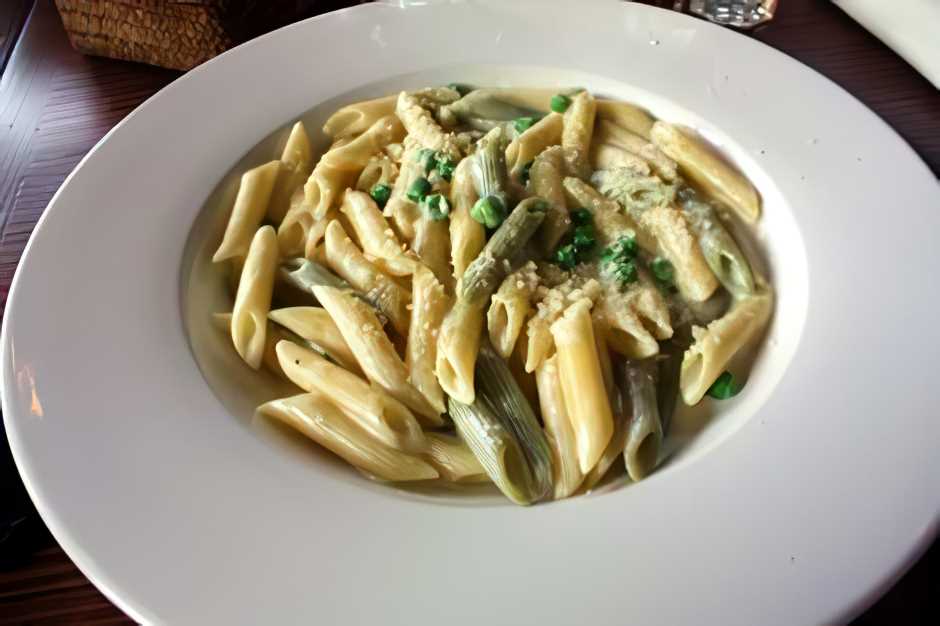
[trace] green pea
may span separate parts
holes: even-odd
[[[384,208],[390,198],[391,192],[391,186],[381,183],[373,186],[369,194],[380,208]]]
[[[650,264],[650,269],[656,279],[662,283],[671,284],[674,279],[674,270],[672,264],[666,259],[662,257],[656,257]]]
[[[414,202],[419,202],[430,192],[432,187],[430,182],[425,178],[422,177],[417,179],[412,183],[407,191],[407,197]]]
[[[557,94],[551,97],[550,106],[551,110],[557,113],[563,113],[567,110],[571,103],[571,98],[562,94]]]
[[[498,196],[492,195],[478,199],[471,210],[471,217],[478,222],[484,224],[487,228],[494,229],[498,227],[504,220],[506,216],[506,209],[504,204]]]
[[[514,120],[514,126],[515,130],[519,133],[523,133],[534,125],[538,120],[534,117],[521,117]]]
[[[722,400],[730,398],[738,394],[744,386],[735,381],[734,375],[730,371],[726,371],[721,374],[709,388],[706,394],[716,399]]]

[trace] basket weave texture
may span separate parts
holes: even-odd
[[[230,4],[227,0],[55,0],[73,48],[83,53],[141,62],[182,70],[188,70],[222,52],[236,42],[225,26],[226,13]]]
[[[72,46],[82,53],[140,62],[181,70],[187,70],[248,39],[302,18],[354,4],[360,4],[364,0],[55,0]]]

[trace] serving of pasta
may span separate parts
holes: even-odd
[[[761,336],[773,311],[773,290],[745,254],[739,239],[761,216],[761,199],[753,184],[693,131],[657,119],[630,103],[595,98],[588,90],[476,88],[456,84],[422,89],[343,106],[322,127],[331,145],[316,158],[304,124],[295,123],[279,158],[244,171],[214,263],[230,272],[234,304],[230,312],[215,311],[215,321],[249,369],[265,369],[296,387],[296,393],[258,406],[259,415],[287,424],[376,480],[493,484],[514,503],[525,505],[587,492],[615,472],[640,481],[661,463],[675,405],[732,397],[743,387],[731,372],[733,359]]]

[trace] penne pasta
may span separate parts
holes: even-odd
[[[365,257],[349,238],[338,221],[332,221],[326,229],[325,246],[327,261],[330,268],[362,294],[382,312],[386,315],[394,328],[402,336],[407,336],[409,315],[407,309],[410,299],[408,292],[369,261]]]
[[[331,363],[313,351],[287,341],[277,343],[276,351],[282,368],[292,382],[305,391],[322,393],[358,425],[384,444],[405,452],[423,453],[427,448],[427,442],[419,424],[409,409],[382,390],[340,367]]]
[[[295,191],[300,190],[311,173],[312,163],[312,151],[308,135],[302,122],[297,121],[293,126],[281,156],[279,173],[273,189],[267,209],[267,217],[273,224],[278,224],[283,220],[292,204],[292,198]]]
[[[544,290],[536,307],[536,311],[527,324],[527,353],[524,367],[527,372],[533,372],[556,351],[551,329],[552,324],[561,317],[568,306],[585,298],[593,302],[601,295],[601,284],[593,279],[582,281],[572,278],[563,282],[556,287]]]
[[[407,242],[413,241],[415,237],[415,225],[421,216],[416,203],[407,197],[407,192],[417,179],[423,176],[423,172],[417,160],[422,146],[410,137],[405,137],[405,147],[401,162],[399,174],[392,189],[390,198],[384,209],[384,215],[391,220],[393,226],[400,236]]]
[[[221,243],[211,259],[216,263],[230,259],[244,258],[255,234],[265,215],[270,198],[281,167],[280,161],[272,161],[261,166],[254,168],[242,175],[235,202]]]
[[[355,172],[344,172],[323,163],[321,159],[304,185],[304,199],[292,200],[291,206],[278,228],[278,238],[282,256],[295,256],[304,252],[308,238],[315,225],[326,220],[330,211],[338,202],[344,190],[355,180]]]
[[[428,446],[426,458],[433,465],[444,480],[455,483],[471,483],[490,482],[490,479],[480,463],[468,446],[458,437],[441,433],[427,433]]]
[[[422,263],[433,272],[439,282],[445,287],[447,291],[452,293],[454,283],[450,263],[450,251],[449,228],[446,220],[436,220],[423,215],[418,221],[413,246],[415,252]]]
[[[600,458],[614,431],[614,423],[599,361],[590,314],[591,303],[590,299],[584,299],[570,306],[560,318],[552,324],[551,329],[558,357],[558,371],[566,408],[574,430],[577,446],[579,467],[584,474],[594,467]]]
[[[486,241],[485,226],[471,217],[471,210],[478,198],[473,182],[471,171],[472,164],[470,158],[464,158],[457,166],[450,191],[450,201],[452,209],[449,226],[451,253],[451,261],[456,284],[455,290],[458,294],[462,289],[462,278],[465,271],[482,249]]]
[[[537,235],[541,249],[546,254],[550,254],[556,247],[569,228],[570,222],[563,182],[565,166],[563,149],[558,145],[542,151],[535,159],[530,170],[530,188],[535,195],[544,199],[549,204],[545,219]]]
[[[598,137],[592,145],[590,156],[590,162],[595,170],[605,170],[623,167],[631,169],[642,175],[646,176],[650,174],[650,167],[646,161],[628,150],[622,146],[612,143],[603,143]]]
[[[680,372],[680,391],[684,402],[688,405],[697,404],[736,354],[765,327],[772,309],[772,293],[768,287],[756,294],[736,301],[725,315],[709,324],[706,328],[693,327],[692,331],[694,343],[684,354]]]
[[[338,364],[353,373],[360,374],[361,370],[356,359],[330,315],[324,308],[303,306],[278,309],[270,311],[268,315],[269,319],[307,341],[313,344]]]
[[[693,405],[705,395],[724,401],[740,390],[729,368],[767,323],[773,308],[772,291],[750,267],[744,229],[725,227],[720,201],[749,222],[759,217],[760,199],[753,185],[702,140],[632,104],[597,99],[585,89],[474,88],[455,84],[413,90],[343,106],[323,126],[329,148],[315,160],[304,124],[295,122],[279,159],[246,171],[214,261],[227,262],[216,270],[235,295],[234,312],[212,318],[230,337],[236,353],[251,367],[268,369],[307,393],[262,404],[259,413],[293,427],[371,477],[388,481],[492,482],[511,502],[524,505],[586,493],[614,475],[640,480],[656,469],[678,397]]]
[[[345,172],[353,171],[358,173],[367,165],[372,157],[380,153],[387,145],[401,141],[405,135],[404,129],[401,123],[395,115],[388,115],[377,120],[364,132],[351,141],[326,152],[321,159],[323,165]]]
[[[572,97],[570,106],[565,110],[561,143],[568,172],[583,179],[589,178],[591,171],[589,160],[589,156],[593,133],[596,111],[596,104],[592,95],[586,91],[581,91]]]
[[[324,286],[313,288],[317,299],[329,313],[367,378],[410,409],[428,426],[439,426],[443,424],[440,413],[409,381],[408,370],[385,332],[373,309],[361,300],[342,290]]]
[[[620,147],[645,162],[660,177],[667,182],[675,181],[677,177],[677,164],[648,139],[633,133],[611,122],[604,120],[598,120],[595,133],[596,141]]]
[[[615,382],[614,371],[607,345],[607,339],[605,333],[597,333],[595,337],[603,379],[610,403],[614,421],[614,431],[608,444],[597,463],[590,471],[586,473],[577,493],[584,493],[588,492],[607,476],[617,459],[622,458],[627,438],[630,416],[626,415],[626,411],[624,399]]]
[[[644,110],[629,103],[607,100],[597,100],[597,118],[606,121],[637,135],[647,140],[651,140],[651,131],[655,120]]]
[[[446,133],[435,120],[429,111],[422,107],[418,99],[414,96],[403,91],[398,97],[395,110],[408,134],[425,148],[445,153],[456,160],[461,155],[453,133]]]
[[[564,123],[562,114],[550,113],[544,117],[509,143],[505,152],[505,158],[510,177],[517,180],[525,165],[533,161],[542,152],[549,147],[561,144]]]
[[[370,195],[358,191],[348,190],[345,194],[340,211],[350,223],[365,254],[384,261],[383,268],[390,273],[397,276],[411,275],[416,268],[416,259],[403,251],[402,245]]]
[[[351,104],[339,109],[329,117],[323,127],[323,132],[334,140],[361,134],[371,127],[378,120],[395,113],[395,104],[398,98],[394,95]]]
[[[264,353],[267,324],[267,317],[270,307],[278,258],[277,238],[273,228],[265,225],[257,231],[251,242],[239,282],[232,315],[231,334],[236,351],[249,366],[256,370],[260,367]]]
[[[681,294],[686,298],[694,302],[702,302],[708,299],[718,287],[718,282],[711,270],[684,214],[672,206],[654,207],[642,214],[641,223],[657,242],[658,251],[675,267],[675,282]]]
[[[538,284],[538,277],[535,263],[529,262],[522,268],[506,277],[492,298],[487,315],[487,323],[490,341],[499,355],[507,359],[512,355],[518,338],[532,307],[530,301]]]
[[[747,223],[754,223],[760,216],[760,198],[754,186],[740,173],[729,164],[714,150],[690,134],[673,125],[659,121],[654,124],[651,133],[652,140],[662,151],[678,162],[687,177],[715,199],[725,204]]]
[[[436,479],[440,474],[432,465],[420,458],[405,453],[381,443],[321,393],[314,392],[271,401],[258,408],[258,412],[266,417],[275,419],[293,428],[367,474],[388,481],[413,481]]]
[[[289,380],[280,365],[277,358],[275,349],[278,342],[282,340],[291,340],[290,336],[272,323],[268,322],[265,333],[265,344],[261,362],[263,367],[273,374],[284,380]],[[213,315],[213,323],[219,330],[225,332],[229,337],[231,334],[231,327],[232,313],[217,313]]]
[[[571,420],[566,408],[557,366],[557,357],[553,356],[541,364],[535,373],[542,416],[548,441],[553,451],[554,485],[554,499],[561,499],[570,496],[577,490],[584,478],[578,460],[577,443]]]
[[[412,297],[411,318],[407,343],[405,362],[412,383],[438,413],[444,413],[446,408],[443,390],[438,382],[435,372],[438,333],[449,306],[449,301],[442,286],[428,269],[419,267],[412,279]]]
[[[618,203],[605,197],[585,182],[573,177],[567,177],[563,183],[568,202],[575,206],[579,206],[587,210],[591,213],[599,244],[606,247],[612,245],[620,238],[624,236],[635,236],[641,248],[650,251],[656,251],[656,241],[645,229],[640,227],[636,221],[622,210]]]
[[[398,168],[391,158],[384,154],[382,155],[373,157],[361,172],[355,186],[356,190],[368,193],[378,184],[391,185],[396,181],[398,173]]]
[[[607,342],[612,349],[627,358],[640,359],[651,357],[659,352],[659,341],[667,339],[673,335],[668,306],[658,289],[644,282],[637,282],[624,292],[619,286],[607,285],[602,296],[598,298],[593,314],[594,319],[607,330]]]

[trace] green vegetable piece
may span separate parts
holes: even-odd
[[[656,257],[650,264],[650,269],[656,279],[662,283],[668,284],[672,284],[674,277],[674,270],[672,264],[666,259],[662,257]]]
[[[551,110],[557,113],[563,113],[567,110],[571,103],[571,98],[562,94],[557,94],[551,97],[550,106]]]
[[[593,225],[589,223],[575,227],[572,242],[579,253],[585,252],[593,248],[596,242],[595,234]]]
[[[469,93],[474,89],[466,85],[457,83],[450,83],[446,86],[450,89],[457,91],[461,97],[462,97]]]
[[[637,256],[639,249],[635,236],[622,236],[613,244],[602,251],[600,257],[601,266],[609,263],[623,259],[632,259]]]
[[[524,186],[528,183],[530,176],[530,171],[535,161],[533,160],[525,164],[524,164],[520,173],[520,181]]]
[[[435,156],[435,152],[433,150],[425,148],[420,151],[417,158],[418,162],[421,166],[424,174],[427,175],[436,169],[437,165],[437,160]]]
[[[478,222],[485,225],[487,228],[494,229],[500,226],[506,217],[506,208],[501,199],[495,195],[489,195],[478,200],[471,209],[471,217]]]
[[[450,182],[452,178],[457,165],[456,161],[445,155],[437,155],[437,171],[444,180]]]
[[[577,226],[593,223],[593,218],[590,211],[582,208],[570,212],[570,218],[573,224]]]
[[[433,221],[441,221],[448,218],[450,211],[450,206],[446,198],[441,194],[433,194],[425,197],[424,201],[420,205],[425,214]]]
[[[622,260],[614,265],[614,269],[612,273],[613,277],[619,282],[622,287],[633,283],[638,280],[638,271],[635,262],[631,260]]]
[[[514,126],[515,130],[519,133],[523,133],[534,125],[537,121],[536,117],[527,116],[525,117],[521,117],[514,120]]]
[[[508,273],[508,261],[523,248],[544,220],[548,204],[538,197],[530,197],[520,202],[495,232],[478,255],[463,274],[463,286],[457,306],[483,306]]]
[[[563,268],[568,270],[572,269],[577,265],[578,259],[577,250],[573,244],[567,244],[560,247],[556,250],[554,259],[557,264]]]
[[[721,400],[728,399],[738,394],[744,386],[736,382],[732,373],[727,370],[720,375],[710,387],[706,393],[711,397]]]
[[[432,187],[430,182],[425,178],[422,177],[415,180],[410,186],[407,192],[407,197],[414,202],[419,203],[430,192]]]
[[[390,198],[391,192],[391,186],[381,183],[373,186],[370,191],[370,195],[379,207],[380,208],[384,208]]]

